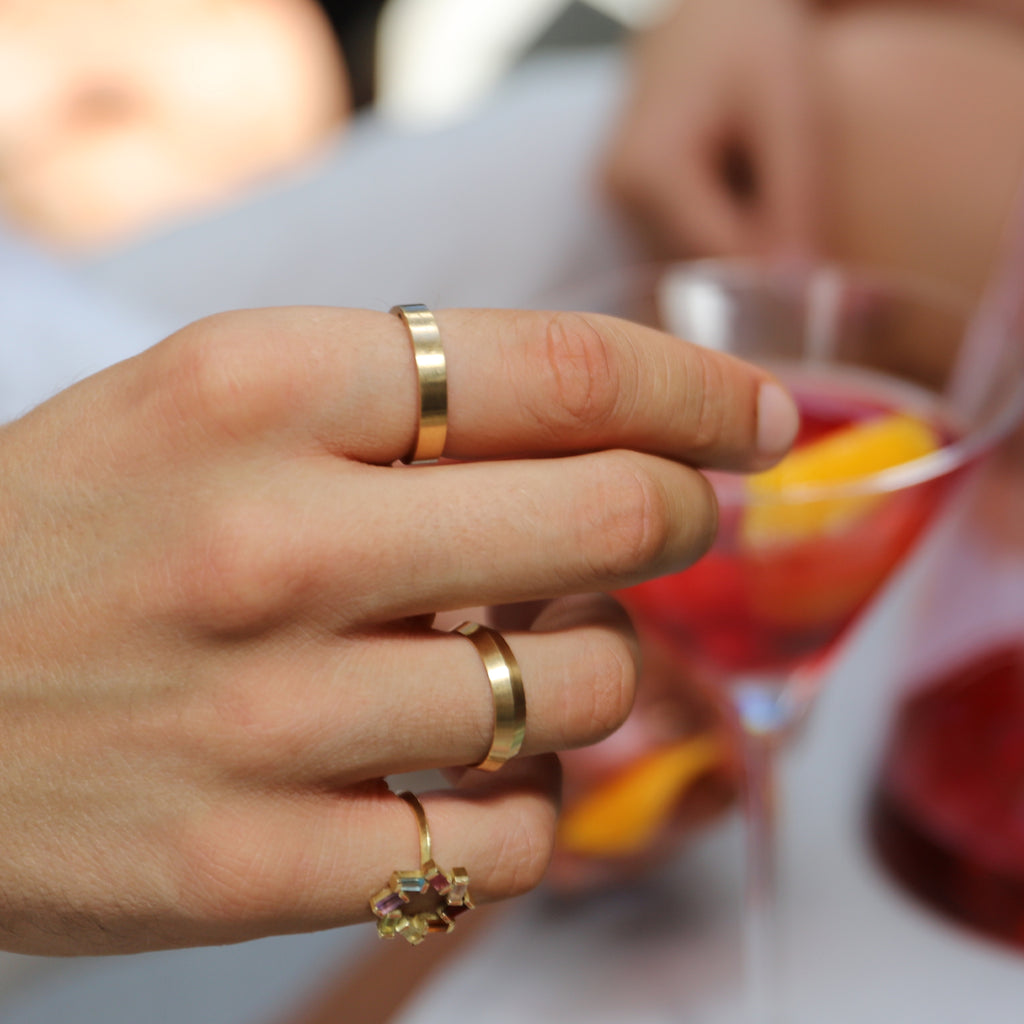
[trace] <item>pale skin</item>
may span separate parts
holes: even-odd
[[[387,773],[476,763],[488,749],[493,708],[478,656],[467,640],[430,629],[435,611],[556,597],[531,631],[507,634],[523,670],[529,710],[524,755],[494,775],[469,772],[455,791],[424,795],[439,863],[466,866],[482,903],[520,893],[539,882],[550,855],[558,798],[557,750],[597,741],[621,723],[631,706],[637,670],[636,644],[623,613],[601,592],[690,563],[707,548],[715,529],[714,497],[694,465],[757,469],[782,455],[796,430],[796,409],[762,371],[626,322],[572,315],[449,310],[438,314],[449,365],[449,464],[415,467],[391,465],[412,448],[418,393],[408,337],[397,317],[365,311],[303,308],[225,314],[190,326],[149,351],[82,382],[0,430],[0,581],[0,832],[0,946],[34,954],[110,953],[238,940],[370,920],[367,900],[394,869],[417,866],[417,833],[411,812],[380,781]]]

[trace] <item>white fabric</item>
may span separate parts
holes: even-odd
[[[78,280],[73,270],[47,257],[0,227],[0,422],[11,419],[81,377],[150,346],[170,330],[171,324],[158,316],[135,313],[126,302],[101,296]]]

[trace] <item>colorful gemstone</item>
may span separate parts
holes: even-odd
[[[380,917],[384,917],[401,907],[405,901],[400,893],[388,892],[387,895],[380,899],[374,904],[373,909],[375,914]]]
[[[439,872],[428,879],[430,887],[439,895],[443,895],[447,893],[451,886],[449,879],[443,873]]]
[[[427,923],[423,919],[423,915],[418,915],[411,917],[403,917],[397,922],[395,931],[413,945],[421,943],[427,931]]]
[[[400,873],[398,880],[398,886],[402,892],[422,893],[426,891],[427,887],[427,880],[422,874]]]
[[[397,871],[392,874],[389,886],[379,891],[370,901],[370,908],[378,918],[378,934],[383,938],[393,938],[399,934],[411,944],[419,944],[427,934],[447,932],[453,930],[455,918],[473,906],[468,890],[469,878],[464,868],[457,868],[449,874],[431,860],[422,865],[420,871]],[[410,895],[427,896],[427,900],[417,900],[410,906]],[[435,902],[435,909],[423,909],[423,904]],[[411,912],[413,907],[420,907],[419,913]]]

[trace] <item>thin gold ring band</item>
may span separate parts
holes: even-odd
[[[501,633],[475,622],[464,622],[454,630],[469,639],[474,645],[483,663],[492,691],[494,710],[494,728],[491,746],[484,760],[473,767],[487,771],[495,771],[520,752],[524,738],[526,719],[526,704],[521,672],[517,660]]]
[[[413,348],[419,384],[419,410],[416,440],[411,453],[400,461],[407,463],[435,460],[443,454],[446,439],[448,407],[446,362],[440,333],[436,320],[428,307],[422,304],[406,304],[393,306],[390,311],[401,319],[409,332]]]
[[[423,866],[432,860],[431,843],[431,836],[424,808],[416,795],[409,791],[404,791],[397,794],[399,798],[406,802],[413,810],[416,818],[419,831],[420,851],[420,862]]]

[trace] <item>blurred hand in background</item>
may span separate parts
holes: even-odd
[[[637,39],[631,91],[608,153],[607,178],[612,191],[659,249],[673,255],[732,255],[756,253],[799,258],[810,254],[815,247],[814,220],[817,191],[813,105],[809,81],[809,17],[799,0],[718,0],[677,4],[668,18]]]

